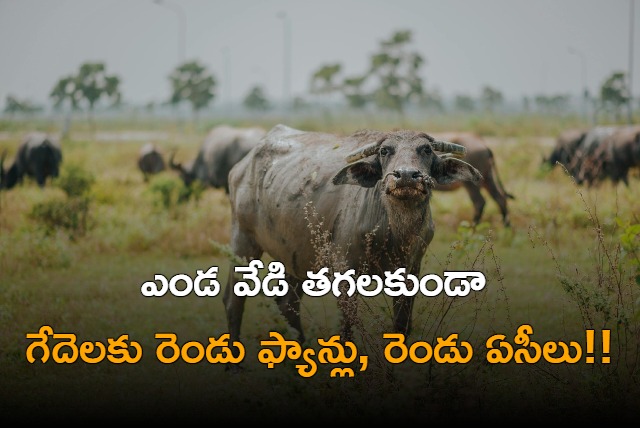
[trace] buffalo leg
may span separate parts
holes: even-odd
[[[236,341],[240,341],[240,336],[242,320],[246,298],[247,297],[235,295],[234,286],[237,281],[241,279],[241,274],[235,272],[236,263],[231,262],[229,268],[228,278],[223,297],[223,302],[226,314],[230,338],[230,342]],[[239,257],[248,261],[260,257],[262,250],[255,243],[252,239],[239,232],[236,226],[232,224],[232,236],[231,240],[233,252]]]
[[[412,329],[412,314],[414,298],[413,296],[398,296],[393,298],[393,308],[394,312],[393,317],[394,331],[397,333],[401,333],[408,337]]]
[[[474,208],[474,213],[473,222],[475,226],[480,222],[486,202],[484,197],[482,195],[480,189],[477,185],[470,183],[464,182],[463,184],[473,204]]]
[[[508,213],[506,196],[504,194],[498,187],[495,181],[491,177],[485,181],[485,187],[495,201],[498,205],[502,215],[503,223],[506,227],[510,225],[510,221]]]
[[[235,282],[239,279],[234,272],[234,264],[230,268],[227,284],[224,291],[223,300],[225,310],[227,318],[228,330],[231,342],[239,340],[242,320],[246,298],[245,296],[237,296],[233,290]]]

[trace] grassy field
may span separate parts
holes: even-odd
[[[242,329],[246,355],[241,373],[231,373],[221,364],[160,363],[156,357],[157,333],[176,333],[179,343],[207,340],[227,332],[221,294],[215,297],[142,297],[139,286],[159,274],[171,276],[219,265],[222,285],[228,271],[228,259],[220,248],[229,242],[230,209],[224,190],[208,189],[183,204],[174,199],[181,183],[170,170],[145,183],[134,161],[144,141],[130,139],[101,141],[80,123],[63,143],[63,172],[80,171],[93,176],[80,222],[60,228],[60,218],[36,209],[56,201],[63,207],[70,199],[56,182],[40,190],[32,181],[0,194],[0,415],[4,418],[87,420],[196,420],[211,416],[261,421],[295,416],[299,422],[366,420],[478,421],[552,417],[574,420],[635,416],[640,404],[640,290],[635,282],[638,241],[623,249],[624,233],[640,221],[640,179],[635,171],[628,188],[607,182],[596,188],[580,188],[558,167],[551,171],[540,168],[542,156],[550,151],[557,131],[572,124],[515,118],[498,122],[466,120],[461,129],[481,131],[495,153],[502,182],[517,199],[509,201],[512,228],[503,227],[497,205],[488,197],[482,224],[471,228],[472,204],[464,190],[435,193],[432,204],[437,233],[423,260],[423,274],[465,269],[483,271],[488,281],[484,290],[462,298],[417,298],[414,310],[414,332],[409,341],[435,342],[453,333],[473,345],[474,357],[467,364],[413,363],[392,364],[382,358],[383,334],[391,331],[390,300],[381,296],[358,301],[362,326],[354,339],[360,354],[369,355],[369,368],[351,378],[331,378],[324,367],[312,378],[300,377],[292,360],[269,369],[257,359],[261,340],[267,340],[272,330],[295,339],[272,299],[261,296],[248,299]],[[143,357],[137,364],[27,362],[28,333],[35,333],[45,324],[58,333],[74,333],[80,341],[103,341],[125,334],[142,345]],[[513,338],[522,323],[533,326],[532,342],[578,342],[585,352],[578,363],[488,364],[485,340],[500,333],[518,350]],[[148,129],[167,135],[156,144],[167,153],[176,147],[179,160],[193,158],[209,124],[98,124],[99,129],[111,132]],[[302,315],[309,347],[339,332],[340,319],[335,299],[304,297]],[[30,128],[49,129],[49,123],[3,122],[0,152],[7,148],[10,160],[23,133]],[[364,122],[353,124],[304,120],[291,126],[347,133],[372,124]],[[454,129],[455,120],[439,123],[409,123],[407,127],[437,132]],[[588,329],[595,330],[594,364],[586,362],[585,336]],[[611,330],[611,347],[608,353],[602,348],[601,330]],[[393,125],[383,122],[376,127],[389,130]],[[602,355],[611,357],[609,365],[601,362]]]

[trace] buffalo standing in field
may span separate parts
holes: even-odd
[[[613,126],[598,126],[589,130],[585,135],[578,146],[570,163],[568,164],[567,169],[571,175],[575,178],[577,184],[581,185],[585,183],[590,186],[593,184],[593,171],[597,164],[594,155],[604,143],[619,127]]]
[[[554,168],[558,163],[566,167],[571,163],[578,148],[587,132],[587,130],[581,129],[570,129],[562,131],[557,138],[553,149],[548,157],[543,158],[543,164],[547,164],[550,168]]]
[[[435,190],[447,191],[456,190],[463,186],[469,195],[474,207],[473,223],[478,224],[482,217],[486,201],[480,190],[485,189],[498,205],[502,216],[503,224],[508,227],[510,222],[507,199],[516,199],[513,195],[505,190],[498,174],[495,158],[493,152],[478,134],[464,132],[432,133],[434,138],[451,142],[466,147],[466,154],[463,160],[476,168],[482,175],[483,179],[478,184],[467,181],[459,181],[455,183],[446,185],[436,185]]]
[[[39,187],[44,187],[48,178],[56,178],[59,174],[59,170],[62,159],[62,152],[60,144],[57,140],[45,133],[36,132],[27,134],[19,146],[13,162],[7,171],[4,170],[4,159],[6,155],[6,150],[0,158],[0,189],[10,189],[22,182],[25,176],[35,179]]]
[[[611,179],[615,186],[621,181],[628,187],[629,185],[628,173],[633,168],[640,167],[640,126],[623,126],[616,129],[613,133],[603,140],[602,144],[598,146],[585,164],[586,165],[581,172],[580,179],[588,183],[590,186],[599,184],[606,179]]]
[[[298,340],[302,343],[305,339],[300,316],[301,286],[309,271],[314,271],[327,260],[318,260],[313,238],[317,226],[328,233],[327,251],[344,259],[339,261],[342,272],[353,269],[358,273],[384,276],[384,272],[406,267],[406,272],[418,276],[425,251],[434,237],[435,227],[430,208],[432,191],[436,184],[445,185],[461,180],[478,182],[483,178],[479,170],[454,156],[462,157],[466,151],[463,146],[435,139],[426,133],[406,130],[389,132],[361,131],[345,137],[319,132],[305,132],[277,124],[255,148],[233,167],[229,175],[230,199],[232,213],[230,246],[239,259],[250,260],[259,259],[265,252],[285,266],[288,294],[276,298],[280,309],[289,324],[299,332]],[[223,298],[231,341],[239,340],[246,297],[234,294],[235,274],[232,265]],[[397,332],[409,335],[412,325],[413,297],[393,296],[393,328]],[[353,301],[338,298],[343,317],[342,340],[350,340],[354,320]],[[318,225],[311,225],[307,213],[318,220]],[[454,154],[450,156],[438,155],[435,151]]]
[[[178,172],[186,186],[190,186],[195,180],[199,180],[204,186],[210,186],[216,188],[224,188],[226,193],[229,193],[229,186],[228,175],[231,168],[251,150],[266,133],[264,129],[259,127],[239,128],[222,125],[211,130],[206,137],[197,154],[196,158],[184,165],[174,162],[174,153],[170,155],[169,163],[170,167]]]
[[[575,180],[578,185],[586,184],[591,186],[596,179],[596,171],[600,162],[597,158],[597,153],[601,153],[601,148],[612,134],[619,129],[615,126],[598,126],[585,130],[573,129],[562,132],[556,141],[556,145],[550,155],[545,161],[550,167],[554,167],[558,163],[562,165],[566,170]]]
[[[137,161],[138,168],[142,172],[145,182],[149,181],[149,176],[157,174],[165,170],[166,167],[163,155],[154,143],[147,143],[141,147]]]

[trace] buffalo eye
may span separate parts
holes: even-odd
[[[381,147],[379,152],[380,156],[387,156],[389,154],[389,150],[385,147]]]
[[[430,145],[426,145],[422,147],[422,152],[425,154],[429,155],[433,153],[432,147]]]

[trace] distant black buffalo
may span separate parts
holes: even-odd
[[[5,151],[0,158],[0,189],[11,189],[17,184],[22,182],[25,176],[35,179],[41,189],[45,184],[48,177],[54,178],[59,175],[59,168],[62,161],[62,152],[61,147],[58,141],[45,133],[35,132],[27,135],[23,140],[19,146],[12,165],[5,172],[4,165]]]
[[[155,144],[151,143],[148,143],[141,147],[137,161],[138,168],[142,172],[145,182],[149,181],[149,176],[159,173],[166,169],[164,158],[162,154]]]

